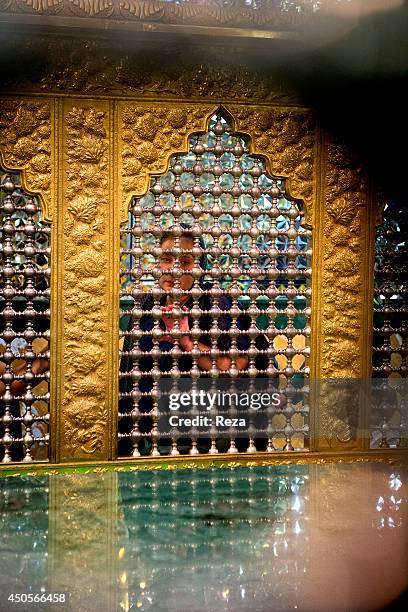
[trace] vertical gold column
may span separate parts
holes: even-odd
[[[63,200],[60,212],[63,219],[63,262],[61,272],[62,298],[59,306],[63,312],[61,347],[63,387],[61,404],[58,408],[58,429],[57,460],[63,461],[80,460],[103,460],[109,457],[112,417],[108,407],[109,398],[108,357],[110,315],[109,306],[111,301],[109,268],[110,262],[109,204],[112,193],[111,158],[112,152],[109,102],[64,99],[62,106],[62,168],[61,185]]]
[[[321,380],[336,379],[337,384],[323,382],[319,390],[318,450],[355,450],[364,447],[363,440],[357,437],[363,425],[364,385],[357,383],[367,376],[368,345],[370,337],[368,321],[372,306],[372,275],[370,250],[372,243],[369,226],[368,183],[366,175],[359,161],[344,143],[326,134],[324,140],[323,170],[324,178],[324,196],[322,216],[323,243],[320,261],[321,272],[320,303],[321,318],[320,365],[317,375]]]

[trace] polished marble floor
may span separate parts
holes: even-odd
[[[293,610],[322,611],[379,610],[394,600],[408,586],[408,468],[372,463],[266,467],[76,474],[0,478],[0,610],[66,610],[85,611],[136,610],[156,612],[189,612],[202,611],[261,612]],[[62,594],[66,602],[16,603],[8,600],[11,593],[38,595]]]

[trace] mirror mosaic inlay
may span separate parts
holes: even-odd
[[[2,173],[0,188],[0,260],[1,264],[0,281],[0,462],[44,460],[48,458],[49,432],[49,396],[50,258],[50,227],[43,222],[39,200],[23,192],[19,175]]]
[[[408,329],[407,306],[408,280],[407,262],[408,250],[407,244],[408,228],[405,203],[387,202],[383,211],[382,222],[377,229],[375,248],[374,289],[373,346],[373,377],[384,380],[383,393],[379,392],[373,405],[370,418],[370,448],[394,448],[401,445],[406,435],[408,408],[407,395],[408,351]]]
[[[251,153],[249,136],[233,132],[232,120],[222,109],[209,119],[208,132],[190,136],[188,152],[171,156],[168,170],[164,175],[152,177],[149,191],[130,205],[128,226],[122,228],[121,271],[121,344],[119,422],[119,456],[238,452],[304,450],[308,445],[308,406],[307,395],[311,282],[311,231],[304,227],[301,203],[290,198],[285,180],[269,174],[265,158]],[[195,381],[205,378],[215,381],[221,378],[235,380],[275,379],[278,390],[285,389],[289,382],[302,392],[302,399],[292,398],[280,409],[270,410],[263,423],[251,421],[247,434],[222,436],[213,432],[204,437],[192,429],[187,435],[173,429],[165,431],[160,425],[157,399],[160,379],[176,380],[185,377]]]

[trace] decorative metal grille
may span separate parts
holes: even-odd
[[[283,179],[268,175],[265,159],[250,153],[249,137],[233,132],[231,119],[222,109],[209,119],[208,133],[191,135],[187,154],[172,155],[166,174],[152,178],[149,192],[131,202],[128,224],[122,231],[121,270],[121,352],[119,418],[119,455],[160,454],[266,451],[304,449],[308,443],[307,368],[310,307],[310,230],[303,228],[301,204],[290,199]],[[248,436],[229,435],[222,441],[214,434],[202,440],[198,434],[186,436],[173,431],[165,435],[158,425],[158,382],[164,377],[172,379],[189,378],[274,379],[282,390],[289,381],[303,391],[279,409],[270,409],[263,424],[251,421]]]
[[[393,202],[385,204],[382,223],[377,230],[375,249],[373,343],[373,377],[383,379],[383,393],[377,393],[371,413],[371,447],[395,447],[406,442],[407,415],[408,329],[407,309],[408,275],[407,267],[408,251],[407,243],[408,227],[405,205]]]
[[[49,432],[49,306],[50,294],[49,281],[50,277],[49,256],[50,227],[43,223],[39,201],[23,192],[19,175],[7,174],[2,171],[0,188],[0,259],[1,263],[0,276],[0,456],[1,462],[43,460],[48,458]]]

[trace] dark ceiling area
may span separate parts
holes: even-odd
[[[408,178],[407,165],[408,131],[408,7],[406,2],[401,8],[364,17],[357,26],[340,40],[316,50],[293,57],[280,65],[278,70],[300,93],[306,104],[316,109],[322,125],[346,140],[362,158],[373,178],[382,186],[389,197],[408,202]]]

